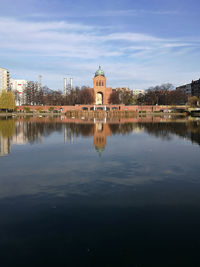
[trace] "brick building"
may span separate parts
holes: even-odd
[[[106,78],[104,72],[101,68],[100,65],[98,70],[97,70],[93,79],[93,86],[95,102],[94,104],[99,105],[108,105],[109,103],[109,99],[112,92],[112,88],[110,87],[106,87]]]

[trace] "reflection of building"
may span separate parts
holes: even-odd
[[[15,91],[16,105],[17,106],[19,106],[24,104],[25,103],[24,96],[24,91],[27,85],[27,81],[25,80],[17,80],[11,79],[10,81],[11,89],[14,93]]]
[[[9,154],[10,150],[10,141],[8,137],[3,137],[0,133],[0,156],[3,156]]]
[[[1,94],[3,90],[7,90],[6,91],[10,89],[10,75],[8,70],[3,68],[0,68],[0,94]]]
[[[13,134],[12,140],[12,144],[19,145],[23,145],[27,143],[27,138],[25,136],[24,132],[22,131],[18,133],[17,132],[14,136]]]
[[[100,123],[96,123],[95,126],[94,130],[93,143],[95,147],[99,154],[100,156],[106,145],[106,140],[107,136],[112,136],[112,133],[110,129],[108,124]]]
[[[107,88],[106,85],[106,78],[104,73],[100,66],[99,65],[99,69],[96,71],[95,76],[93,79],[93,87],[95,100],[95,104],[98,105],[105,105],[109,104],[109,99],[112,92],[112,88]]]
[[[27,131],[27,124],[23,122],[19,121],[15,121],[15,132],[12,137],[12,144],[18,145],[22,145],[27,143],[28,142]]]

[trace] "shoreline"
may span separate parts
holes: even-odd
[[[56,117],[60,116],[73,117],[109,117],[107,118],[114,117],[129,117],[144,116],[148,115],[157,116],[181,116],[186,117],[190,116],[189,114],[185,113],[173,113],[153,112],[140,112],[120,111],[109,111],[101,112],[103,111],[98,112],[90,111],[72,111],[74,112],[58,113],[53,113],[49,112],[43,113],[37,112],[39,113],[19,113],[15,112],[9,113],[0,113],[0,117],[24,117],[28,116],[35,117]]]

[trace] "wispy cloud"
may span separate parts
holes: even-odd
[[[47,13],[35,13],[24,15],[22,15],[22,17],[27,18],[50,18],[48,17],[55,18],[65,17],[68,18],[81,18],[106,17],[120,17],[135,16],[135,17],[151,15],[161,16],[178,15],[182,14],[183,13],[177,10],[155,10],[135,9],[126,9],[116,10],[112,9],[113,10],[97,10],[94,12],[90,12],[88,9],[88,12],[78,12],[76,9],[76,12],[63,12],[55,13],[57,12],[45,14]]]
[[[125,55],[124,51],[133,50],[141,50],[146,53],[155,48],[158,49],[169,49],[175,47],[188,47],[192,45],[188,43],[184,43],[156,37],[148,34],[127,32],[121,33],[101,34],[98,30],[98,28],[82,24],[74,23],[69,23],[65,21],[43,22],[33,22],[21,21],[13,19],[0,19],[0,48],[8,49],[15,51],[22,51],[44,53],[53,56],[58,56],[88,58],[107,57],[120,56]],[[122,42],[124,44],[118,44]]]
[[[43,70],[49,78],[51,70],[56,69],[61,72],[62,67],[66,69],[70,67],[71,71],[78,74],[77,79],[82,80],[82,83],[88,84],[87,80],[90,74],[86,74],[87,71],[93,72],[96,65],[103,62],[105,67],[112,72],[111,81],[115,84],[116,78],[123,77],[120,82],[121,86],[126,81],[127,85],[134,86],[135,80],[141,80],[137,84],[141,87],[147,87],[152,84],[156,76],[157,82],[163,81],[163,77],[166,71],[159,59],[161,56],[165,55],[165,61],[170,55],[189,54],[192,49],[198,47],[200,43],[196,40],[193,42],[183,38],[182,39],[162,38],[149,34],[127,31],[129,32],[122,32],[116,31],[108,32],[102,28],[81,23],[74,23],[62,20],[60,21],[29,21],[11,18],[0,18],[0,55],[11,59],[19,56],[21,62],[18,62],[17,70],[20,66],[22,61],[31,60],[28,65],[33,68],[31,65],[39,67],[43,66]],[[53,67],[46,65],[46,71],[44,62],[51,62]],[[162,66],[163,73],[160,72],[160,66]],[[52,60],[53,57],[61,60]]]

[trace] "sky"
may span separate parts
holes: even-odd
[[[0,66],[9,69],[12,78],[38,81],[38,75],[42,75],[42,83],[53,89],[63,90],[63,77],[72,78],[74,86],[93,86],[92,79],[100,64],[107,78],[107,85],[114,88],[119,87],[128,87],[132,89],[144,89],[164,83],[171,83],[175,86],[187,83],[200,78],[200,0],[98,0],[0,0]]]

